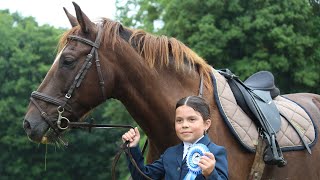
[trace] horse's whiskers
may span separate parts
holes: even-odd
[[[49,128],[45,134],[42,139],[43,139],[44,144],[46,144],[50,143],[55,145],[55,147],[61,148],[63,144],[63,147],[67,147],[68,146],[68,142],[61,137],[61,134],[59,135],[56,134],[52,128]]]
[[[68,142],[64,141],[59,135],[58,140],[65,146],[63,147],[67,147],[68,146]]]
[[[55,141],[55,149],[58,149],[56,148],[61,149],[62,147],[58,141]]]

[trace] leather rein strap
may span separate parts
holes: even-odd
[[[133,165],[138,171],[142,176],[149,180],[151,180],[151,178],[146,175],[141,171],[136,162],[132,156],[131,151],[130,153],[129,141],[127,141],[120,146],[120,149],[115,156],[112,163],[112,179],[115,180],[115,173],[116,169],[115,169],[118,162],[122,153],[124,152],[128,155],[129,159]],[[101,128],[105,129],[114,128],[123,128],[134,129],[134,127],[130,125],[121,125],[101,124],[96,124],[85,122],[69,122],[68,127],[69,128],[85,128],[89,129],[89,133],[90,132],[92,128]],[[145,143],[142,150],[142,153],[143,155],[145,151],[148,143],[148,139],[146,139]]]

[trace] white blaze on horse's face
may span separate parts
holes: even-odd
[[[24,130],[25,130],[30,140],[38,142],[42,142],[49,127],[47,123],[43,120],[38,109],[32,104],[34,103],[30,103],[29,106],[28,110],[25,116],[23,123]],[[50,92],[46,91],[49,89],[50,85],[46,85],[51,81],[52,76],[57,70],[59,66],[59,60],[64,49],[64,47],[57,55],[44,80],[40,85],[37,91],[41,91],[43,93],[50,94],[48,95],[52,96]],[[45,113],[51,114],[52,111],[49,111],[46,107],[50,106],[48,105],[50,104],[45,104],[45,101],[41,102],[41,100],[37,100],[42,109],[46,112]],[[56,106],[53,107],[56,108]],[[55,111],[54,109],[53,112]]]
[[[59,63],[59,58],[60,60],[61,55],[64,50],[66,46],[64,46],[62,50],[58,53],[53,63],[52,67],[57,63]],[[50,71],[50,70],[49,69],[49,71]]]

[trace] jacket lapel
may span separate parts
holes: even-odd
[[[176,159],[179,165],[180,168],[182,164],[183,147],[183,143],[180,143],[180,144],[176,150]]]
[[[207,134],[205,135],[204,136],[204,137],[200,139],[197,143],[199,143],[203,144],[207,146],[210,144],[210,140]]]

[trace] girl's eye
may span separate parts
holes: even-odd
[[[196,118],[190,118],[189,121],[192,122],[196,121]]]
[[[176,119],[176,123],[181,123],[183,121],[180,119]]]

